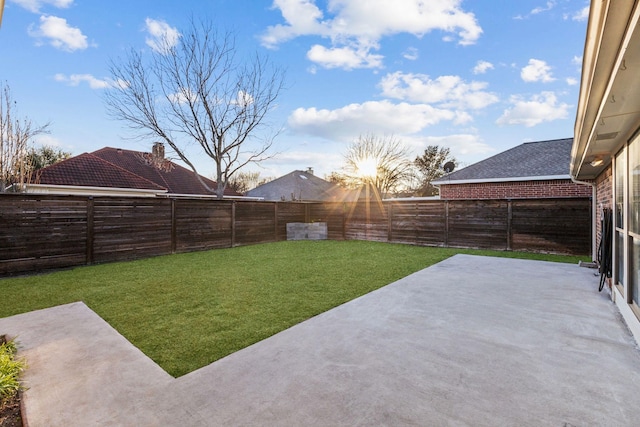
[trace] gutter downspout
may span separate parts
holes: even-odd
[[[589,182],[581,181],[577,179],[571,174],[571,181],[577,184],[588,185],[592,187],[592,242],[591,246],[592,256],[592,261],[595,261],[597,257],[596,240],[597,226],[596,228],[597,209],[597,205],[596,201],[597,195],[596,182]]]

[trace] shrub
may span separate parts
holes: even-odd
[[[23,388],[19,381],[19,375],[26,367],[26,362],[22,359],[17,359],[15,356],[17,351],[16,344],[14,340],[4,342],[0,341],[0,407],[3,402],[12,398]]]

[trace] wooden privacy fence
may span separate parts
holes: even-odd
[[[591,200],[585,199],[467,200],[447,200],[341,203],[264,202],[179,198],[86,197],[19,194],[0,194],[0,275],[96,263],[136,259],[158,255],[286,240],[286,224],[290,222],[327,222],[329,239],[338,240],[354,239],[436,246],[553,252],[575,254],[589,254],[591,238]]]

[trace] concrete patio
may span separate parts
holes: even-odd
[[[29,388],[23,395],[29,427],[52,426],[174,426],[283,425],[361,426],[382,425],[475,426],[640,426],[640,352],[606,292],[598,293],[594,270],[571,265],[545,262],[458,255],[309,320],[178,379],[172,378],[81,302],[0,319],[0,332],[17,337],[30,366],[24,378]]]

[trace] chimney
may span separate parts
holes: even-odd
[[[165,154],[164,144],[161,142],[156,142],[153,144],[152,151],[152,156],[154,161],[160,161],[164,160]]]
[[[309,175],[314,175],[314,171],[312,167],[308,167],[306,171],[306,173],[311,174]]]

